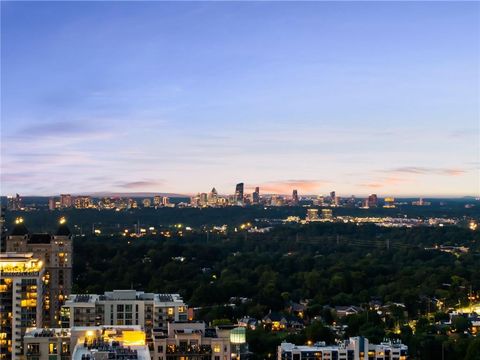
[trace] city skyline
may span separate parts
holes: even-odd
[[[53,195],[63,193],[135,192],[192,194],[209,191],[214,185],[220,194],[233,194],[236,183],[244,180],[246,193],[259,186],[262,193],[290,194],[295,188],[300,195],[327,194],[333,189],[339,194],[402,196],[479,196],[479,44],[478,3],[214,3],[164,3],[98,2],[68,3],[2,2],[1,60],[2,68],[1,195]]]

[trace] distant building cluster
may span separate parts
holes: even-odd
[[[388,196],[382,199],[378,198],[377,194],[371,194],[364,198],[356,198],[353,194],[349,197],[339,197],[334,190],[327,195],[300,195],[297,189],[293,189],[290,196],[275,194],[260,195],[260,187],[255,187],[252,193],[246,193],[244,183],[237,183],[232,195],[220,195],[215,187],[208,193],[198,193],[190,198],[188,202],[172,202],[170,197],[159,195],[144,198],[108,197],[95,198],[89,195],[80,195],[62,194],[58,196],[49,198],[48,205],[49,210],[76,209],[116,210],[117,211],[141,208],[192,207],[198,208],[236,206],[253,206],[257,205],[278,207],[285,206],[306,206],[360,208],[364,209],[377,208],[394,208],[400,205],[408,205],[404,202],[397,202],[394,197]],[[36,206],[25,206],[20,195],[7,197],[7,209],[13,211],[28,210]],[[421,199],[409,203],[414,206],[428,206],[432,203]]]
[[[141,207],[148,208],[152,207],[156,208],[165,207],[171,207],[176,206],[170,202],[170,198],[165,196],[156,195],[152,198],[145,198],[140,201],[138,199],[118,197],[104,197],[97,199],[95,199],[88,195],[80,196],[73,196],[69,194],[61,194],[60,197],[52,197],[49,199],[48,206],[49,210],[70,209],[70,208],[81,209],[117,210],[118,211],[128,209],[133,209]]]

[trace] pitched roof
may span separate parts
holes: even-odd
[[[66,224],[60,224],[55,235],[60,236],[70,236],[71,234],[71,232],[69,228]]]
[[[27,228],[23,222],[19,223],[17,223],[15,224],[11,233],[12,236],[23,236],[29,234],[29,232]]]
[[[51,239],[51,235],[46,233],[39,233],[37,234],[33,234],[29,237],[27,241],[28,243],[37,244],[49,244]]]

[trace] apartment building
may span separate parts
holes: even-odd
[[[153,343],[152,360],[182,360],[186,359],[193,360],[230,360],[232,357],[232,351],[233,347],[230,341],[232,327],[225,327],[207,328],[204,322],[181,321],[168,323],[167,331],[159,332],[154,332]]]
[[[64,218],[60,219],[59,226],[55,234],[41,233],[30,233],[24,223],[23,218],[17,218],[13,229],[11,233],[8,237],[6,247],[8,252],[29,252],[33,253],[34,257],[39,259],[43,262],[45,269],[45,278],[46,290],[44,298],[44,308],[43,323],[38,326],[51,327],[59,327],[60,323],[60,310],[67,296],[71,293],[72,281],[72,236]]]
[[[361,337],[354,337],[337,345],[331,346],[327,346],[323,343],[318,343],[313,346],[300,346],[285,342],[278,347],[277,360],[322,360],[326,359],[333,360],[407,360],[408,347],[398,342],[385,342],[378,345],[369,343],[368,339]]]
[[[151,360],[150,352],[145,340],[145,333],[140,326],[96,326],[94,327],[76,327],[69,329],[33,329],[26,333],[24,338],[24,342],[26,350],[26,360],[106,360],[110,359],[139,360]]]
[[[78,294],[70,295],[62,308],[61,315],[61,319],[62,327],[67,328],[79,326],[122,325],[140,325],[147,332],[147,336],[151,335],[152,331],[157,331],[166,330],[168,322],[175,321],[187,321],[187,307],[179,294],[161,294],[147,293],[134,290],[115,290],[110,292],[106,292],[102,295],[82,294]]]
[[[43,284],[44,272],[44,264],[40,259],[34,258],[32,253],[0,253],[0,360],[16,360],[21,358],[23,353],[23,336],[28,328],[42,325],[42,318],[44,283]]]

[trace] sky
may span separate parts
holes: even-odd
[[[1,194],[46,195],[104,192],[166,192],[188,194],[210,191],[213,186],[222,194],[232,194],[237,182],[244,182],[248,191],[257,185],[263,193],[287,194],[298,188],[299,194],[326,194],[335,189],[338,195],[449,196],[480,195],[479,68],[480,3],[474,2],[42,2],[1,2]]]

